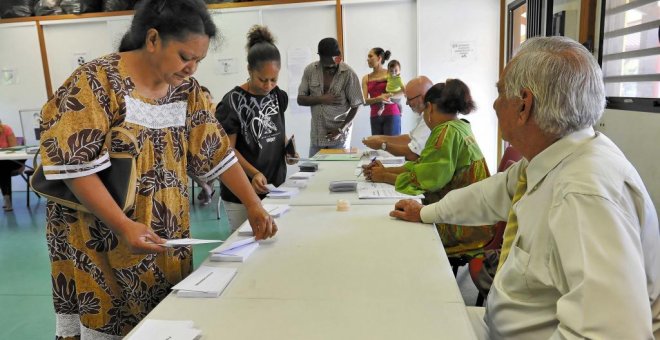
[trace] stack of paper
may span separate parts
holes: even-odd
[[[314,175],[316,173],[312,172],[296,172],[289,177],[289,179],[296,180],[307,180],[311,179]]]
[[[405,163],[405,157],[401,156],[377,156],[376,155],[375,160],[379,161],[385,166],[399,166]],[[362,159],[360,162],[360,166],[370,164],[373,158],[371,159]]]
[[[272,217],[277,218],[281,216],[285,213],[290,209],[290,205],[286,204],[264,204],[263,207]]]
[[[361,159],[359,154],[317,154],[310,159],[313,161],[353,161]]]
[[[199,339],[202,333],[201,330],[194,328],[194,323],[190,320],[181,321],[167,320],[162,320],[146,319],[142,323],[131,336],[126,338],[126,340],[162,339],[175,340],[192,340]]]
[[[236,274],[236,268],[228,268],[216,267],[202,266],[172,288],[178,297],[218,297]]]
[[[287,181],[283,183],[283,186],[293,188],[303,189],[307,187],[308,183],[308,180],[300,179],[288,179]]]
[[[289,211],[291,205],[285,204],[264,204],[263,207],[273,218],[277,218],[281,216],[285,213]],[[246,220],[238,229],[238,236],[254,236],[252,228],[248,220]]]
[[[421,198],[425,197],[422,195],[418,195],[414,196],[401,193],[396,191],[394,186],[389,184],[383,183],[362,182],[358,182],[357,187],[358,197],[361,199],[404,199],[408,198],[410,199]]]
[[[210,251],[211,255],[209,260],[220,262],[244,262],[259,246],[254,237],[251,237],[246,239],[240,240],[228,245],[223,245]]]
[[[272,198],[284,198],[282,199],[290,198],[298,194],[299,193],[299,189],[298,188],[286,187],[282,186],[278,187],[273,186],[272,184],[268,184],[269,193],[268,193],[267,197]]]

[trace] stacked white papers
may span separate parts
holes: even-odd
[[[298,188],[286,187],[282,186],[278,187],[274,187],[272,184],[268,184],[269,193],[268,193],[267,197],[272,198],[284,198],[284,199],[293,197],[299,193],[299,189]]]
[[[361,199],[407,199],[405,198],[413,199],[417,199],[425,197],[421,194],[416,196],[404,194],[396,191],[394,186],[389,184],[383,183],[362,182],[358,182],[357,187],[358,197]]]
[[[228,245],[223,245],[210,251],[211,254],[210,259],[211,261],[226,262],[244,262],[259,246],[254,237],[251,237],[246,239],[240,240]]]
[[[263,207],[269,214],[271,216],[275,218],[276,218],[280,217],[290,209],[290,205],[288,204],[264,204]]]
[[[202,333],[201,330],[194,328],[194,322],[189,320],[182,321],[146,319],[136,330],[131,336],[126,338],[126,340],[142,340],[146,339],[163,340],[192,340],[199,339]]]
[[[295,173],[289,177],[289,179],[306,180],[307,180],[311,179],[314,175],[316,173],[312,172],[297,172]]]
[[[375,159],[379,161],[385,166],[389,165],[394,166],[394,165],[399,166],[405,163],[405,157],[401,156],[376,156]],[[370,164],[373,158],[371,159],[362,159],[360,162],[360,166]]]
[[[173,287],[172,289],[175,290],[178,297],[218,297],[236,274],[236,268],[211,267],[207,266],[200,266],[197,270],[192,273],[186,278]]]
[[[166,243],[162,244],[158,244],[164,247],[172,247],[187,246],[200,244],[215,243],[221,243],[225,241],[219,240],[209,240],[199,239],[188,238],[184,239],[174,239],[166,240]]]
[[[273,218],[277,218],[281,216],[285,213],[289,211],[291,205],[285,204],[264,204],[263,207]],[[246,220],[238,229],[238,236],[254,236],[252,228],[248,220]]]
[[[302,179],[288,179],[284,184],[283,182],[283,186],[288,187],[302,189],[306,188],[308,184],[308,180]]]

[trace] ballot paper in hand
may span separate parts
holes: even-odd
[[[202,334],[201,330],[194,328],[194,324],[193,321],[187,320],[182,321],[174,320],[164,320],[146,319],[141,324],[130,337],[125,338],[125,340],[163,339],[174,340],[192,340],[199,339]]]
[[[187,277],[172,288],[178,297],[218,297],[233,278],[235,276],[237,269],[232,268],[201,266]]]
[[[299,188],[285,187],[284,186],[276,187],[272,184],[268,184],[267,187],[269,191],[267,197],[272,198],[290,198],[298,194],[299,192]]]
[[[166,240],[166,243],[158,245],[165,247],[174,247],[187,246],[200,244],[217,243],[221,243],[225,241],[221,240],[209,240],[201,239],[185,238],[183,239],[174,239]]]
[[[229,262],[242,262],[246,259],[257,249],[259,245],[256,241],[254,236],[246,239],[240,240],[228,245],[223,245],[210,251],[211,252],[210,261]]]

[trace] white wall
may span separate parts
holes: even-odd
[[[343,6],[344,53],[346,63],[352,67],[361,81],[362,77],[372,72],[367,63],[367,55],[372,48],[379,47],[392,52],[391,58],[400,61],[402,72],[401,76],[404,82],[417,75],[417,63],[416,24],[417,20],[416,9],[416,2],[411,0],[402,0],[377,3],[362,2],[352,3],[348,1]],[[361,142],[363,138],[371,135],[370,118],[370,106],[362,106],[359,110],[353,125],[351,147],[365,148]],[[414,127],[417,118],[409,108],[405,106],[402,117],[402,133],[406,133]]]
[[[499,9],[498,1],[486,0],[344,0],[344,39],[346,61],[361,77],[370,71],[365,63],[369,48],[380,46],[393,52],[392,57],[401,61],[404,80],[423,73],[438,83],[450,77],[462,78],[470,87],[480,110],[468,117],[472,122],[474,131],[491,169],[495,169],[496,155],[496,121],[490,107],[496,95],[494,84],[497,80]],[[321,1],[312,3],[265,6],[249,8],[212,10],[214,21],[219,25],[222,36],[218,45],[211,48],[195,75],[200,82],[210,88],[217,101],[234,86],[242,83],[248,78],[245,46],[247,29],[254,24],[267,24],[275,35],[283,58],[279,86],[288,92],[292,99],[287,114],[287,135],[295,134],[301,155],[305,155],[309,144],[309,109],[294,110],[296,90],[289,87],[288,51],[295,48],[307,48],[312,52],[311,59],[317,60],[316,47],[319,40],[325,37],[336,37],[335,1]],[[44,21],[44,32],[53,88],[57,89],[74,69],[73,60],[78,53],[85,53],[89,60],[117,50],[119,40],[129,25],[132,16],[55,21]],[[0,69],[10,61],[29,65],[22,74],[35,81],[14,95],[25,103],[12,104],[15,98],[3,89],[0,93],[0,117],[12,120],[7,113],[25,107],[41,107],[46,99],[35,24],[31,23],[17,33],[10,24],[0,25],[1,42],[16,40],[11,51],[0,51]],[[360,139],[370,134],[368,107],[362,107],[356,121],[352,141],[352,146],[361,146]],[[470,61],[453,60],[451,54],[451,42],[469,42],[475,47]],[[218,59],[231,59],[235,60],[234,73],[219,74]],[[414,125],[414,117],[409,108],[404,108],[402,132],[408,131]]]
[[[660,114],[643,112],[615,110],[607,109],[604,113],[596,128],[612,139],[636,168],[643,180],[653,200],[657,212],[660,207],[660,161],[658,149],[655,139],[660,129]]]
[[[498,80],[499,46],[499,1],[487,0],[418,0],[418,11],[420,68],[419,73],[428,76],[434,83],[443,82],[448,78],[459,78],[467,84],[477,105],[477,111],[465,117],[471,122],[472,128],[490,169],[494,173],[497,168],[497,120],[492,105],[497,96],[495,84]],[[458,59],[452,56],[451,42],[469,42],[474,48],[474,54],[467,60]]]
[[[0,40],[5,48],[0,48],[0,70],[6,69],[15,71],[16,81],[10,85],[0,81],[0,119],[6,124],[11,126],[16,136],[23,136],[19,114],[19,110],[40,108],[46,101],[46,93],[44,76],[38,42],[37,29],[34,22],[17,24],[8,24],[0,26]],[[26,186],[25,182],[18,177],[13,177],[13,190],[25,190]]]

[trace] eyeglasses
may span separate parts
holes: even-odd
[[[407,100],[406,98],[407,102],[410,102],[422,96],[421,95],[421,94],[418,95],[411,98],[407,98]]]

